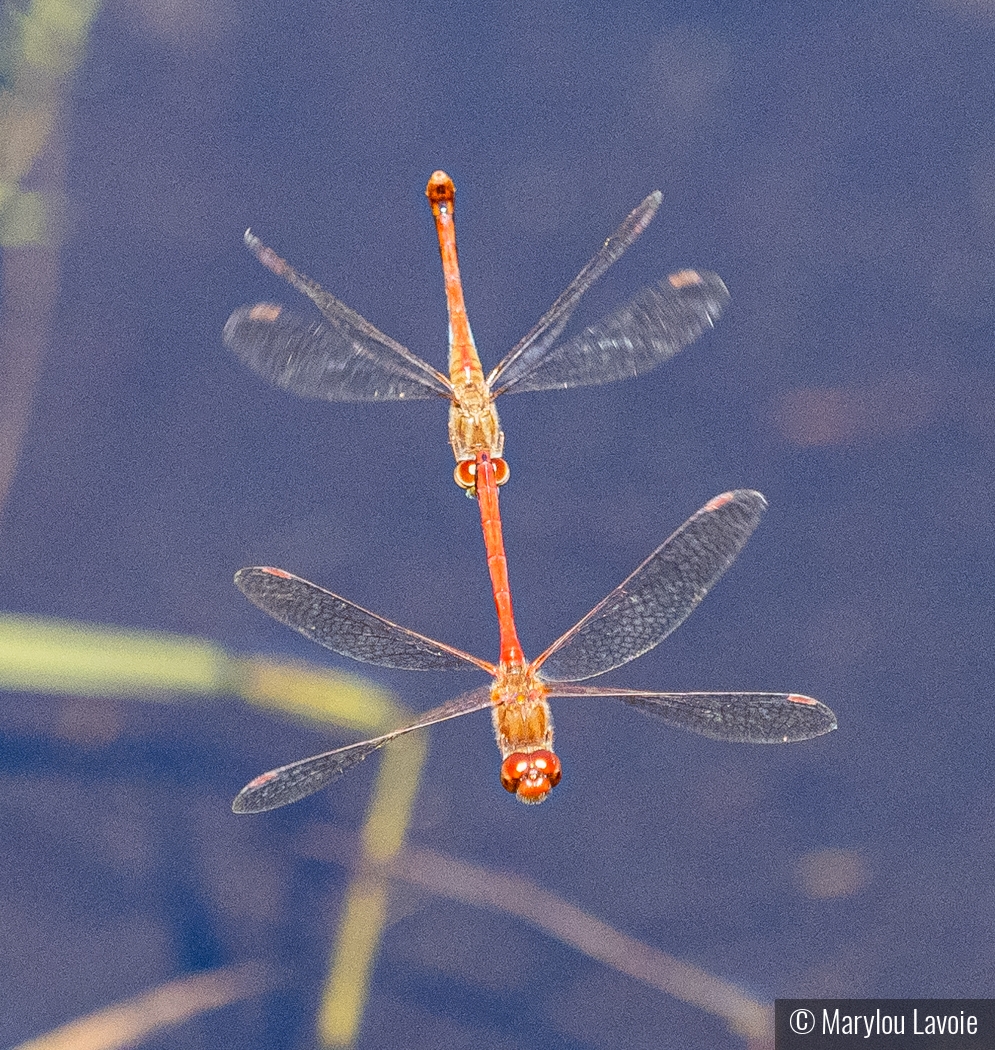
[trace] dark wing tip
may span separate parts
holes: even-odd
[[[249,576],[256,575],[263,573],[269,576],[279,576],[281,580],[296,580],[297,578],[293,572],[288,572],[287,569],[278,569],[271,565],[248,565],[243,569],[239,569],[235,574],[235,579],[236,583],[240,580],[246,580]]]
[[[242,323],[247,319],[248,307],[240,307],[230,315],[225,324],[222,333],[222,339],[225,345],[230,348],[234,348],[234,341],[237,330]]]
[[[283,307],[278,304],[267,302],[261,302],[248,306],[244,306],[237,309],[230,315],[223,328],[222,337],[224,344],[238,353],[240,353],[238,335],[239,329],[246,324],[256,323],[269,324],[274,322],[283,314]]]
[[[269,566],[252,566],[239,569],[234,576],[234,582],[240,587],[252,579],[261,576],[274,576],[283,579],[291,580],[299,578],[284,570]]]
[[[648,223],[654,217],[662,202],[663,198],[662,190],[657,189],[649,193],[636,210],[644,214],[643,222]]]
[[[259,575],[265,570],[260,567],[246,567],[238,570],[235,574],[233,580],[234,584],[241,590],[246,593],[252,584],[252,581],[258,579]]]
[[[799,694],[791,694],[787,697],[789,702],[807,708],[806,735],[802,739],[823,735],[838,729],[837,717],[831,708],[814,698]]]
[[[248,792],[244,789],[235,798],[232,803],[232,812],[238,815],[250,815],[269,811],[280,807],[286,803],[282,801],[274,803],[267,802],[266,796],[257,796],[252,792]]]
[[[240,569],[234,576],[234,584],[248,599],[271,615],[275,615],[269,603],[273,598],[284,599],[295,593],[302,586],[309,589],[316,586],[284,570],[272,567],[258,566]]]
[[[699,514],[713,513],[734,504],[741,510],[746,511],[750,516],[758,521],[769,505],[763,494],[756,490],[744,489],[726,491],[714,497],[703,506]]]
[[[253,804],[251,797],[246,795],[244,791],[236,796],[232,803],[232,811],[240,815],[249,814],[264,811]]]
[[[720,276],[714,272],[688,268],[668,274],[665,279],[666,283],[677,292],[682,292],[705,304],[707,314],[713,322],[720,317],[731,298],[728,288]]]
[[[232,811],[237,814],[248,814],[262,812],[282,805],[283,801],[274,801],[268,788],[278,778],[279,770],[273,770],[262,774],[251,781],[241,790],[232,802]]]

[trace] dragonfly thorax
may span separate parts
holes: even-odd
[[[546,689],[527,665],[520,664],[511,666],[502,665],[491,691],[493,706],[492,715],[496,738],[502,755],[501,784],[523,802],[534,803],[541,802],[561,778],[561,764],[553,751],[553,722],[546,696]]]
[[[458,466],[456,475],[457,484],[466,489],[473,488],[473,481],[466,485],[461,477],[460,467],[467,462],[467,467],[462,469],[462,475],[471,477],[470,469],[478,452],[487,452],[495,463],[496,479],[499,486],[507,480],[508,472],[502,458],[504,437],[493,401],[479,396],[479,391],[469,388],[458,392],[450,408],[449,427],[449,438]]]

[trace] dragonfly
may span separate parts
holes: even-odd
[[[542,803],[562,778],[562,764],[554,749],[550,698],[612,698],[670,725],[726,742],[783,743],[805,740],[834,730],[837,724],[833,710],[814,698],[798,694],[759,692],[662,692],[582,684],[646,654],[683,623],[734,560],[759,523],[767,505],[761,493],[746,489],[726,492],[710,500],[663,543],[627,579],[534,660],[526,661],[515,633],[506,573],[492,559],[503,553],[496,501],[496,468],[487,453],[479,453],[474,465],[483,483],[476,486],[486,526],[497,530],[488,547],[499,619],[506,608],[497,665],[399,625],[287,571],[270,567],[248,567],[236,573],[235,583],[250,600],[269,615],[337,654],[380,666],[413,670],[482,670],[492,677],[491,684],[474,688],[388,733],[285,765],[256,777],[234,798],[235,813],[264,812],[296,801],[316,792],[387,743],[410,732],[489,708],[501,759],[501,785],[525,804]]]
[[[456,462],[453,478],[468,495],[474,495],[477,452],[488,453],[499,486],[507,481],[511,472],[504,458],[504,436],[494,402],[501,394],[602,384],[642,374],[661,364],[713,326],[729,301],[729,293],[717,274],[688,269],[673,273],[637,293],[630,301],[572,338],[559,338],[586,291],[631,245],[653,219],[663,198],[658,190],[648,195],[610,236],[538,322],[485,378],[468,319],[458,263],[455,227],[455,183],[444,171],[435,171],[425,188],[434,218],[441,257],[449,321],[449,375],[441,373],[300,272],[248,230],[244,242],[262,264],[311,300],[324,317],[318,322],[288,316],[281,305],[263,302],[237,309],[225,324],[223,341],[246,366],[276,386],[305,397],[335,401],[391,401],[442,398],[449,401],[449,439]]]

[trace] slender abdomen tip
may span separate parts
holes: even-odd
[[[453,180],[443,170],[436,170],[430,177],[426,189],[426,195],[433,206],[444,204],[453,205],[455,196],[455,186]]]

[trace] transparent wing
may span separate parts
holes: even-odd
[[[223,333],[224,343],[242,363],[273,385],[304,397],[334,401],[410,400],[449,397],[449,389],[429,367],[418,369],[387,346],[348,330],[284,315],[279,307],[271,303],[237,309],[227,321]]]
[[[341,655],[380,666],[412,670],[445,670],[466,669],[468,665],[493,673],[491,665],[457,649],[402,627],[308,581],[279,569],[268,567],[252,567],[238,570],[234,582],[253,603],[274,618],[321,645]]]
[[[532,665],[542,668],[541,678],[550,682],[580,681],[617,668],[655,647],[690,615],[711,587],[730,566],[759,523],[767,505],[763,496],[754,490],[737,490],[715,497],[687,521],[632,574],[568,632],[555,642]]]
[[[644,288],[631,300],[600,322],[584,329],[578,336],[552,346],[536,344],[518,358],[513,369],[497,377],[491,393],[519,392],[602,384],[643,374],[667,360],[713,326],[728,304],[730,294],[717,274],[687,270],[671,275],[655,285]]]
[[[305,397],[338,401],[423,399],[452,396],[448,378],[417,357],[289,264],[247,231],[244,241],[266,267],[314,301],[328,323],[308,322],[284,315],[281,307],[266,302],[241,308],[232,314],[224,328],[223,341],[244,364],[273,384]]]
[[[669,724],[716,740],[750,743],[784,743],[805,740],[837,729],[836,716],[830,708],[815,699],[797,694],[768,693],[669,693],[553,684],[549,688],[549,696],[614,697],[650,716]]]
[[[291,763],[258,776],[245,786],[234,799],[232,809],[237,813],[257,813],[287,805],[318,791],[347,770],[393,739],[418,729],[489,707],[491,703],[490,686],[483,686],[454,699],[420,716],[413,722],[381,736]]]
[[[581,298],[591,286],[627,249],[650,223],[661,203],[662,194],[655,190],[641,202],[612,234],[528,334],[509,352],[488,377],[488,385],[494,394],[511,389],[531,371],[553,345],[574,312]]]

